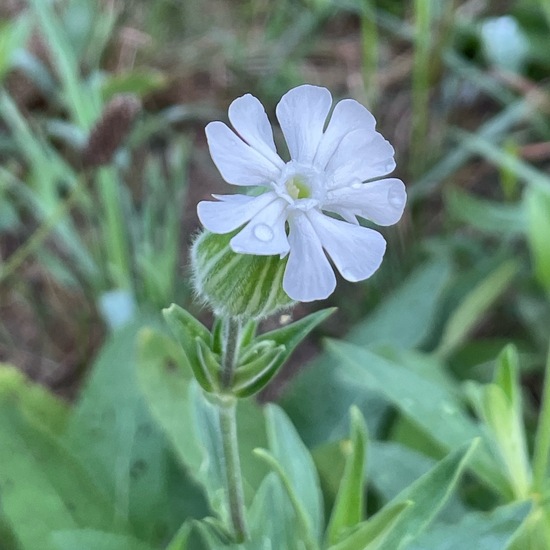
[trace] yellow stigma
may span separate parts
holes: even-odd
[[[287,181],[286,185],[286,189],[289,195],[294,199],[302,199],[311,197],[311,191],[308,185],[299,176],[295,176]]]

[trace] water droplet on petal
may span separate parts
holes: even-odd
[[[361,183],[353,183],[351,186],[351,188],[356,189],[360,189],[362,185]]]
[[[253,233],[255,237],[259,240],[264,242],[268,242],[272,240],[274,236],[272,229],[268,225],[264,224],[257,224],[253,229]]]
[[[390,205],[396,208],[400,208],[403,204],[402,193],[398,187],[392,186],[388,192],[388,201]]]

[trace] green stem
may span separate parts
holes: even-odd
[[[247,531],[244,502],[243,485],[238,446],[236,416],[237,399],[232,396],[220,396],[218,403],[218,411],[223,453],[223,463],[230,516],[236,542],[244,542],[247,538]],[[225,323],[223,339],[222,374],[222,386],[224,390],[230,390],[238,360],[241,326],[240,321],[230,317]]]
[[[223,459],[230,516],[234,533],[235,541],[240,543],[246,540],[247,536],[242,478],[238,448],[236,417],[236,400],[234,398],[229,402],[219,404],[219,418],[222,441],[223,453]]]
[[[222,372],[222,388],[226,390],[230,388],[233,380],[234,374],[237,364],[240,339],[241,324],[239,320],[234,318],[228,318],[224,324],[223,343]]]
[[[535,441],[535,445],[533,459],[533,486],[534,490],[541,492],[543,491],[548,468],[548,463],[550,456],[550,348],[549,348],[546,365],[545,376],[542,398],[541,408]]]

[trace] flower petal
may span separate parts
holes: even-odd
[[[355,130],[362,130],[370,133],[374,136],[376,122],[374,116],[362,105],[356,101],[351,99],[346,99],[339,102],[335,107],[326,130],[323,135],[318,148],[315,158],[315,163],[320,169],[324,169],[340,143],[344,136]]]
[[[221,122],[217,121],[207,124],[206,133],[211,156],[224,180],[230,184],[247,186],[266,185],[271,181],[276,180],[280,170],[262,154],[247,144],[231,130],[228,126]]]
[[[284,163],[277,153],[273,138],[273,132],[264,108],[258,99],[250,94],[247,94],[234,100],[231,104],[228,111],[229,119],[234,128],[241,137],[244,140],[253,148],[260,153],[274,164],[280,168],[284,167]]]
[[[386,175],[395,169],[394,150],[390,143],[379,134],[363,130],[356,130],[344,136],[326,167],[327,172],[332,179],[332,188],[350,185],[354,181],[358,180],[363,181]]]
[[[386,246],[386,242],[381,234],[371,229],[331,218],[315,210],[311,210],[307,214],[322,245],[342,276],[349,281],[356,282],[370,277],[379,267],[382,261]]]
[[[324,126],[331,107],[332,100],[330,92],[325,88],[309,85],[304,85],[292,89],[283,96],[276,108],[276,114],[284,135],[292,159],[304,163],[312,162],[314,158],[323,133]]]
[[[290,250],[285,227],[287,202],[280,198],[275,200],[253,217],[245,227],[234,237],[230,240],[230,246],[235,252],[240,253],[262,255],[274,255],[279,254],[284,255]]]
[[[340,214],[345,211],[372,221],[379,225],[386,226],[395,224],[402,216],[407,197],[405,186],[400,179],[390,178],[365,183],[356,186],[339,188],[329,192],[328,198],[322,207],[326,210]]]
[[[289,219],[290,231],[289,236],[290,252],[283,280],[283,288],[290,298],[298,301],[307,302],[327,298],[334,290],[336,286],[336,278],[332,268],[322,248],[321,243],[309,220],[305,214],[298,212]]]
[[[222,234],[230,232],[241,226],[251,219],[259,212],[265,208],[272,202],[278,198],[276,194],[272,192],[268,192],[256,197],[244,195],[216,195],[216,198],[221,199],[221,202],[208,201],[200,201],[197,207],[197,212],[199,219],[204,227],[213,233]]]

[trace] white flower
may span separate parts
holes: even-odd
[[[283,280],[283,289],[294,300],[306,302],[328,297],[335,290],[336,278],[327,255],[344,278],[350,281],[359,281],[370,277],[380,266],[387,244],[379,232],[358,225],[357,216],[370,220],[379,225],[392,225],[400,219],[406,202],[406,194],[403,182],[396,178],[376,179],[391,173],[395,167],[393,147],[375,130],[375,119],[365,107],[350,99],[339,101],[327,123],[332,103],[331,92],[321,87],[302,85],[287,92],[277,106],[276,113],[292,159],[287,163],[277,154],[269,121],[261,103],[249,93],[239,98],[229,106],[229,118],[235,130],[218,121],[207,124],[206,133],[212,158],[226,183],[242,186],[260,186],[263,192],[257,196],[241,195],[213,195],[219,202],[203,201],[198,204],[198,215],[203,225],[213,233],[224,234],[243,226],[229,243],[236,253],[289,256]],[[328,216],[325,212],[339,215],[343,220]]]

